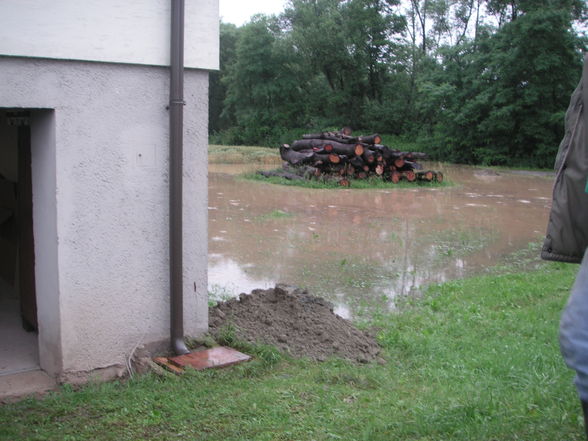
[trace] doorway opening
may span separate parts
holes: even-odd
[[[38,335],[37,302],[35,278],[35,260],[33,226],[33,202],[31,156],[31,111],[19,109],[0,109],[0,251],[0,329],[0,376],[40,369]]]

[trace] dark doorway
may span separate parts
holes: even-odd
[[[35,261],[33,227],[33,194],[32,187],[30,111],[14,110],[0,110],[0,308],[0,375],[39,368],[37,332],[38,327],[35,279]]]

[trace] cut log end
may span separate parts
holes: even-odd
[[[335,154],[329,154],[329,161],[334,164],[338,164],[341,162],[341,158],[339,155]]]
[[[403,172],[403,175],[406,180],[410,182],[414,182],[416,179],[416,175],[414,171],[410,170],[411,171],[407,171]]]
[[[417,179],[420,181],[432,182],[435,178],[435,173],[432,171],[425,171],[421,172],[417,172]]]
[[[435,181],[439,183],[442,183],[444,179],[444,176],[442,172],[438,171],[436,172],[435,173]]]

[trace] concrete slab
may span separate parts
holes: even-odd
[[[42,371],[38,370],[17,374],[0,376],[0,403],[4,403],[16,401],[31,396],[40,396],[57,388],[56,380]]]

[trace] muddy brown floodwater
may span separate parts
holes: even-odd
[[[260,168],[255,165],[209,164],[209,292],[213,299],[225,299],[258,288],[267,289],[280,282],[303,287],[335,304],[335,312],[346,318],[358,317],[383,308],[393,308],[397,297],[419,293],[427,285],[482,272],[501,261],[505,256],[540,240],[545,230],[551,199],[553,176],[548,173],[500,172],[479,168],[431,164],[431,168],[440,169],[455,186],[436,188],[353,190],[322,190],[280,186],[237,178],[239,174]]]

